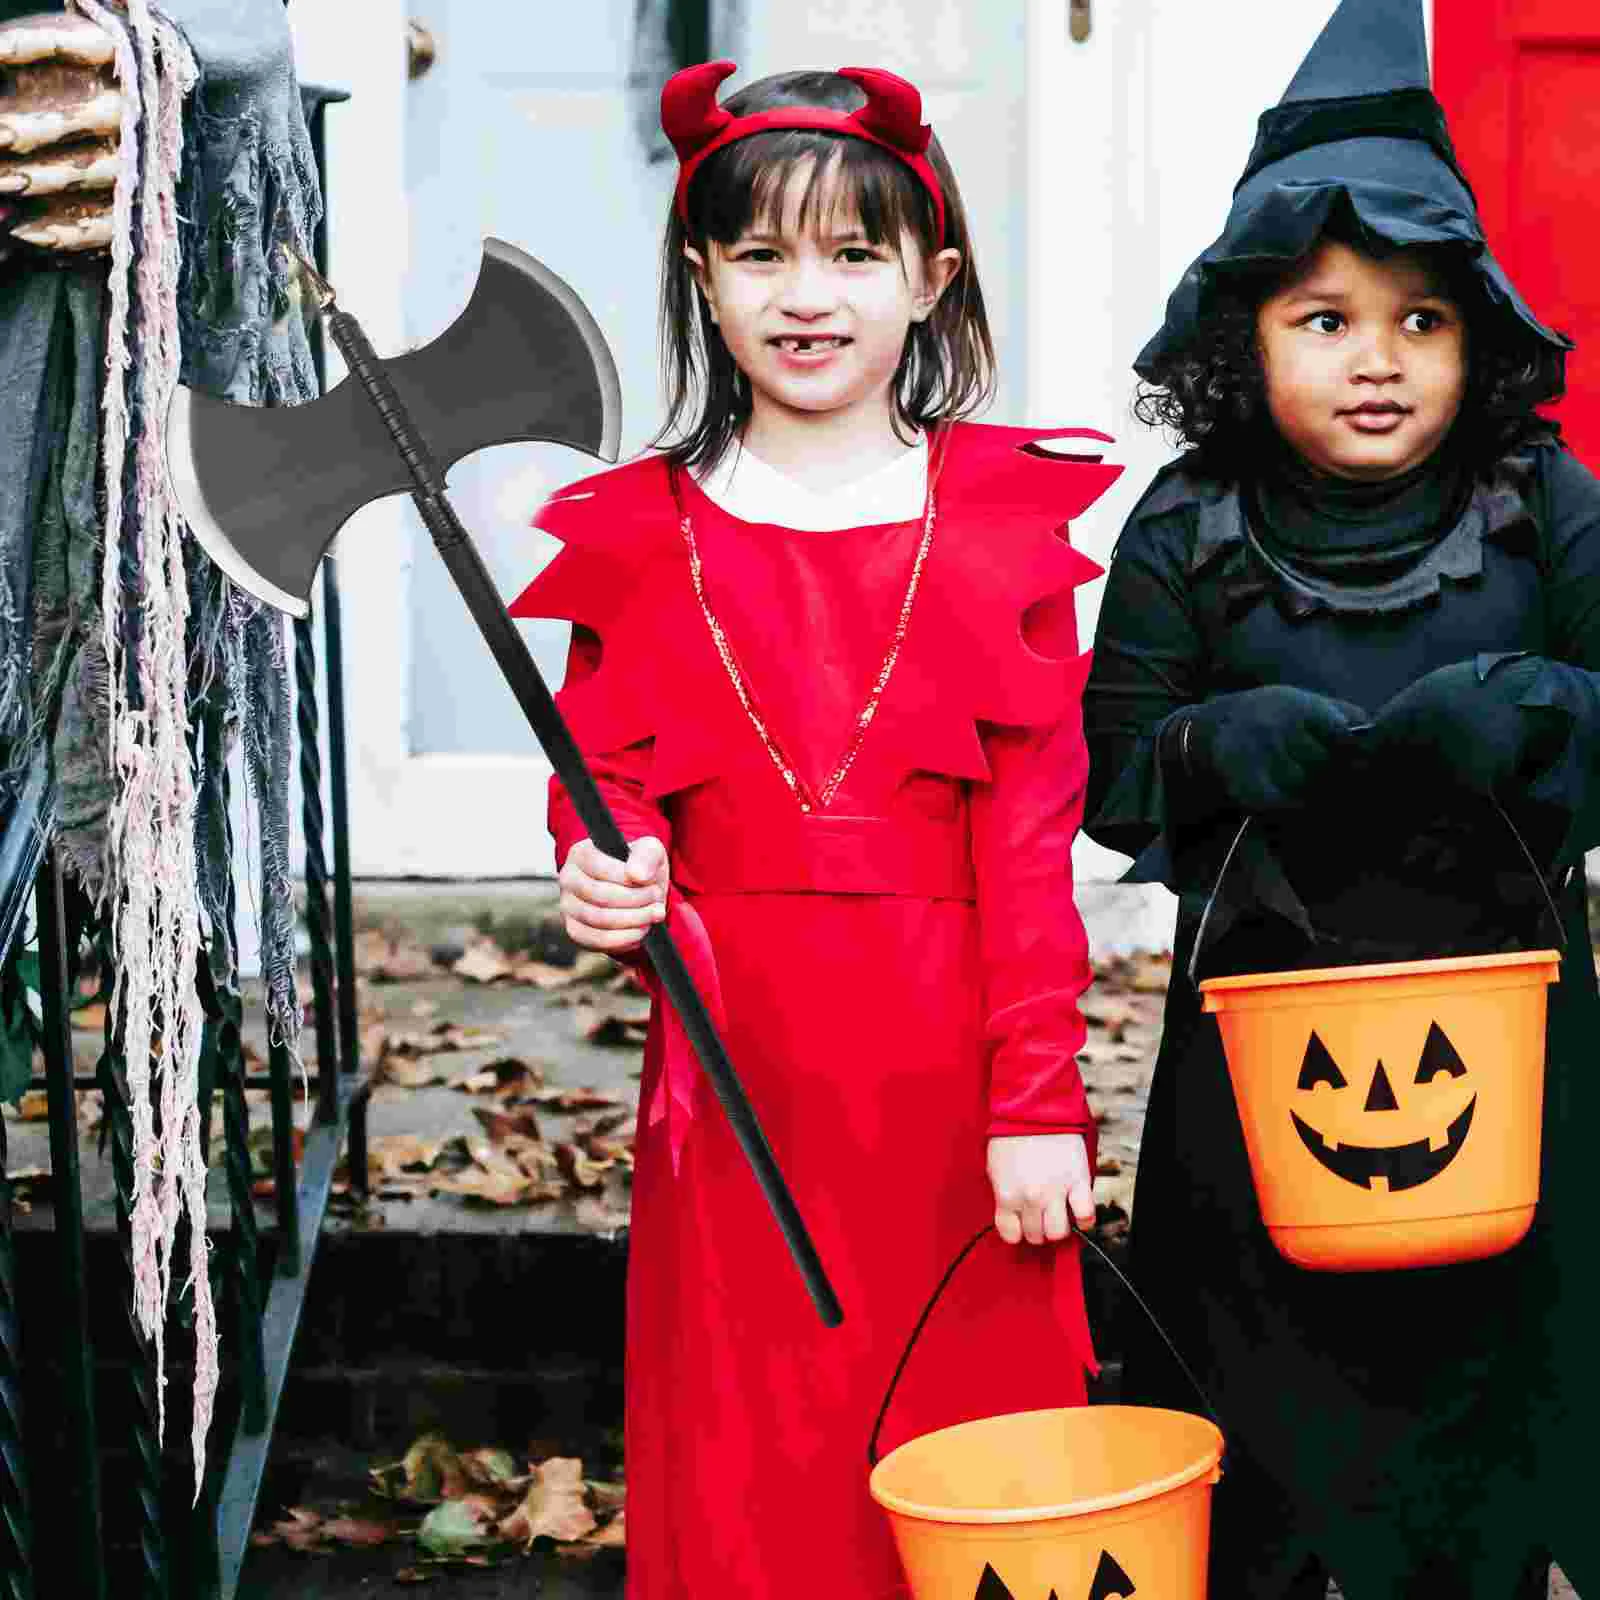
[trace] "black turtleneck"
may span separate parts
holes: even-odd
[[[1245,487],[1245,502],[1251,534],[1271,563],[1287,575],[1308,578],[1315,585],[1381,586],[1403,575],[1453,530],[1465,509],[1472,487],[1472,473],[1448,442],[1427,459],[1399,476],[1377,481],[1340,478],[1315,471],[1299,455],[1282,445],[1267,452],[1258,476]]]

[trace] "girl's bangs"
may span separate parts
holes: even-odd
[[[898,159],[863,140],[807,130],[783,129],[757,133],[716,153],[693,178],[688,197],[691,233],[727,244],[753,229],[779,234],[787,222],[806,232],[843,218],[857,225],[873,244],[895,243],[909,230],[932,252],[933,208],[918,179]],[[793,183],[799,174],[805,175],[796,210]]]

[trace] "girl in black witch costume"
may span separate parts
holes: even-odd
[[[1102,608],[1084,711],[1092,762],[1088,833],[1138,858],[1130,877],[1165,881],[1181,895],[1178,949],[1141,1157],[1132,1239],[1135,1270],[1178,1345],[1198,1367],[1230,1440],[1214,1523],[1212,1593],[1219,1600],[1321,1599],[1331,1572],[1348,1600],[1542,1597],[1553,1555],[1585,1595],[1600,1596],[1600,1522],[1589,1503],[1590,1456],[1600,1432],[1592,1142],[1600,1124],[1600,1009],[1585,910],[1583,851],[1600,843],[1600,486],[1533,409],[1561,392],[1568,341],[1538,322],[1489,252],[1429,83],[1419,0],[1344,0],[1279,107],[1267,114],[1223,235],[1188,272],[1140,361],[1143,416],[1175,427],[1189,449],[1160,475],[1121,534]],[[1201,975],[1548,947],[1558,935],[1520,834],[1559,904],[1567,953],[1550,1004],[1541,1205],[1530,1236],[1506,1255],[1470,1265],[1370,1274],[1307,1273],[1281,1259],[1262,1225],[1218,1033],[1187,974],[1202,909],[1245,817],[1251,818],[1209,920]],[[1132,1401],[1192,1405],[1166,1354],[1132,1342],[1125,1381]]]

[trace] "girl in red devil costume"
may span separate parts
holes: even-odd
[[[682,164],[665,243],[663,305],[671,448],[558,492],[537,520],[566,547],[511,608],[575,623],[562,707],[633,847],[626,865],[596,850],[559,787],[550,804],[568,928],[581,945],[625,955],[664,916],[695,969],[844,1306],[843,1327],[824,1330],[670,1010],[657,1006],[646,1055],[630,1261],[626,1436],[630,1594],[645,1600],[865,1600],[905,1593],[886,1523],[866,1491],[866,1437],[907,1332],[953,1254],[991,1216],[1002,1241],[978,1249],[930,1324],[889,1418],[884,1444],[978,1415],[1082,1402],[1091,1351],[1068,1215],[1091,1224],[1092,1121],[1075,1060],[1084,1035],[1076,1001],[1091,976],[1069,870],[1086,777],[1072,590],[1099,570],[1067,544],[1065,525],[1117,476],[1075,430],[1071,458],[1041,449],[1036,432],[958,421],[989,396],[991,343],[959,193],[910,84],[880,70],[787,73],[716,102],[723,63],[687,69],[665,86],[662,119]]]

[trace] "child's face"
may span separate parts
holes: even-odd
[[[1379,480],[1399,475],[1427,459],[1446,435],[1460,409],[1467,379],[1466,333],[1462,313],[1414,251],[1376,260],[1340,243],[1326,242],[1307,260],[1302,270],[1261,305],[1256,322],[1270,414],[1283,438],[1315,469],[1340,477]]]
[[[753,423],[777,416],[800,420],[858,412],[875,423],[888,414],[890,386],[902,356],[909,326],[926,318],[960,264],[959,252],[947,249],[927,262],[913,239],[872,244],[848,200],[823,193],[811,219],[800,217],[809,171],[802,166],[789,180],[777,215],[754,219],[743,235],[726,245],[711,240],[707,256],[692,248],[685,250],[708,306],[732,358],[752,383]]]

